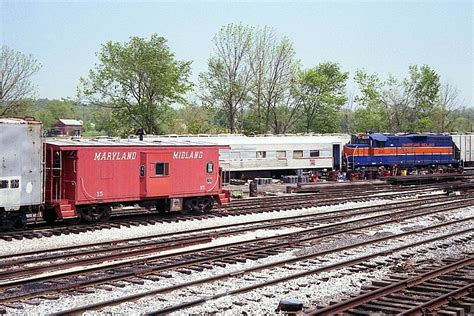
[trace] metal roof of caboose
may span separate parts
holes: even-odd
[[[67,146],[68,147],[97,147],[95,146],[104,147],[106,146],[111,147],[129,147],[133,146],[148,147],[179,147],[188,146],[192,147],[207,146],[211,146],[222,147],[222,146],[214,143],[201,141],[193,141],[178,139],[168,139],[164,140],[152,139],[148,139],[140,140],[134,137],[133,138],[123,139],[108,137],[100,137],[92,139],[75,138],[67,139],[62,139],[50,138],[45,140],[45,143],[61,147]]]

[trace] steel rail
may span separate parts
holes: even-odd
[[[287,233],[275,236],[264,237],[245,241],[240,241],[224,245],[211,246],[199,249],[202,251],[239,246],[244,244],[255,243],[263,241],[275,240],[303,235],[308,233],[349,224],[353,224],[385,217],[410,212],[413,210],[403,210],[386,214],[382,214],[371,217],[352,220],[303,230],[296,232]],[[66,264],[52,265],[45,267],[32,267],[27,270],[13,271],[7,271],[5,275],[10,279],[13,276],[21,275],[25,273],[29,274],[27,279],[7,281],[0,285],[0,289],[13,286],[24,284],[24,282],[38,281],[51,279],[51,276],[39,276],[37,277],[31,276],[31,272],[43,272],[51,270],[58,271],[54,267],[61,266],[74,267],[80,262],[88,265],[105,261],[109,258],[107,257],[102,257],[74,261]],[[172,254],[168,256],[159,255],[144,258],[132,259],[126,262],[110,263],[105,266],[96,267],[84,266],[81,272],[86,271],[94,271],[108,269],[126,264],[147,263],[155,259],[161,259],[195,252],[195,250],[186,250],[177,254]],[[368,228],[402,220],[431,214],[440,212],[444,212],[466,206],[454,205],[440,210],[430,211],[419,214],[413,214],[400,218],[396,218],[380,223],[373,223],[355,227],[344,230],[344,232],[348,232]],[[271,249],[294,245],[294,241],[280,243],[264,246],[254,249],[243,250],[240,254],[257,252]],[[467,200],[446,202],[434,206],[430,205],[419,208],[418,210],[425,209],[431,209],[436,206],[441,207],[448,204],[459,203],[463,203],[474,200],[474,197]],[[322,236],[303,238],[300,242],[331,236],[342,232],[332,232]],[[222,255],[224,257],[236,257],[236,252]],[[64,276],[70,275],[70,272],[65,272]],[[55,278],[60,277],[56,273]],[[474,203],[469,204],[474,206]],[[198,261],[204,259],[197,259]]]
[[[444,305],[448,304],[454,298],[460,298],[466,296],[470,294],[474,288],[474,283],[470,283],[458,289],[452,291],[448,293],[434,299],[412,308],[398,315],[425,315],[428,311],[432,311],[437,308]]]
[[[62,225],[61,227],[41,229],[29,229],[13,232],[4,232],[0,233],[0,238],[9,241],[15,239],[48,237],[52,235],[61,234],[78,233],[93,230],[100,230],[109,228],[114,225],[129,225],[129,221],[125,222],[122,220],[133,216],[150,216],[150,211],[144,214],[140,213],[132,213],[128,212],[122,215],[123,218],[104,223],[92,223],[80,224],[72,226],[66,225]],[[294,196],[272,197],[273,200],[281,198],[282,200],[303,200],[300,204],[306,199],[313,197],[322,198],[316,202],[324,205],[336,204],[342,200],[383,198],[388,195],[379,195],[386,192],[398,192],[390,197],[405,196],[408,194],[414,194],[418,192],[424,192],[428,189],[432,191],[442,189],[438,186],[432,186],[425,189],[410,187],[409,188],[401,187],[383,191],[379,190],[367,191],[358,196],[334,198],[330,200],[323,200],[321,199],[333,195],[327,194],[322,195],[318,193],[314,194],[307,194]],[[227,216],[227,213],[234,208],[244,208],[241,214],[248,213],[247,209],[251,208],[255,206],[255,201],[264,201],[268,198],[258,198],[251,201],[240,201],[236,205],[232,203],[217,209],[221,213],[210,213],[215,216]],[[143,219],[137,219],[134,223],[138,225],[147,219],[147,217]],[[367,197],[367,194],[374,194],[374,196]],[[186,219],[186,217],[179,217],[179,219]],[[136,210],[143,210],[142,207]],[[402,193],[404,190],[409,192]],[[116,213],[114,216],[121,215]],[[156,217],[152,214],[155,221]],[[293,203],[299,203],[296,201]],[[42,225],[40,222],[38,225]]]
[[[192,286],[230,278],[269,268],[273,268],[329,254],[380,242],[426,231],[438,228],[447,224],[443,223],[438,225],[409,232],[405,232],[388,237],[384,237],[351,245],[294,258],[261,265],[237,271],[227,273],[215,276],[196,280],[189,282],[163,288],[140,293],[128,296],[78,307],[55,313],[55,315],[65,315],[79,313],[87,311],[96,310],[105,307],[119,304],[124,302],[131,301],[148,296],[165,293]],[[372,254],[340,262],[335,264],[309,270],[271,280],[241,288],[208,296],[187,302],[148,313],[145,315],[161,315],[177,311],[197,305],[226,296],[244,293],[254,289],[261,288],[314,274],[333,270],[351,265],[354,265],[381,256],[385,256],[392,253],[425,244],[472,232],[473,228],[467,229],[393,248],[389,250],[385,250]],[[449,224],[458,223],[454,221]],[[470,220],[474,219],[472,216]]]
[[[310,315],[331,315],[338,314],[366,303],[399,291],[422,283],[447,273],[472,264],[474,263],[474,257],[469,257],[451,264],[429,272],[406,279],[400,281],[372,291],[364,293],[353,298],[321,309],[306,311],[305,314]],[[418,311],[424,307],[431,307],[436,306],[436,304],[440,298],[434,299],[436,300],[431,301],[407,311],[404,313],[411,314]]]
[[[184,263],[170,264],[166,266],[151,268],[140,273],[134,272],[128,272],[118,276],[111,276],[106,279],[81,281],[80,284],[65,285],[61,288],[57,288],[52,290],[44,290],[33,293],[29,293],[1,299],[0,303],[8,302],[20,299],[24,299],[29,297],[44,296],[50,293],[54,293],[61,290],[69,290],[74,288],[76,289],[125,279],[128,277],[143,276],[149,274],[171,269],[183,266],[196,264],[197,263],[213,261],[228,257],[232,257],[241,254],[255,252],[255,250],[244,250],[237,254],[233,253],[229,254],[218,255],[213,258],[195,259]],[[426,230],[442,227],[456,223],[474,219],[474,217],[461,220],[439,224],[433,227],[423,229]],[[316,237],[305,238],[305,240],[315,240],[325,238],[325,237],[337,234],[342,232],[335,233],[329,233]],[[393,219],[387,222],[395,222],[409,218],[416,217],[416,215],[408,216],[402,219]],[[391,236],[378,239],[378,241],[391,239],[400,236]],[[400,235],[415,234],[421,230],[417,230],[412,232],[403,233]],[[263,248],[269,249],[278,247],[278,245],[270,245]],[[343,232],[358,230],[366,227],[358,227]],[[306,257],[309,258],[314,257],[314,255],[310,255]],[[301,260],[302,259],[295,259],[294,262]],[[288,261],[284,261],[282,264],[288,263]],[[288,242],[289,245],[295,242]],[[327,253],[334,252],[332,251],[327,251]],[[382,222],[377,225],[383,224]],[[373,240],[368,242],[374,242]],[[350,245],[347,249],[351,247]]]
[[[90,249],[99,246],[110,246],[103,251],[124,250],[137,247],[151,246],[155,246],[170,242],[170,240],[158,241],[146,241],[137,245],[111,246],[119,242],[121,243],[133,241],[138,241],[162,237],[167,237],[174,236],[173,242],[190,240],[191,238],[210,237],[214,238],[246,231],[253,229],[265,229],[287,225],[303,224],[315,221],[328,220],[357,215],[367,214],[391,210],[417,206],[428,200],[434,204],[441,200],[445,201],[444,203],[455,203],[459,201],[459,198],[446,201],[446,197],[439,197],[437,198],[426,198],[404,202],[399,202],[381,205],[360,207],[333,211],[313,214],[307,214],[270,220],[266,219],[211,227],[194,229],[183,232],[161,233],[150,236],[142,237],[137,237],[110,242],[104,242],[68,247],[38,251],[24,252],[20,254],[8,255],[0,256],[5,262],[0,264],[0,269],[20,264],[40,262],[41,261],[62,259],[90,254],[95,254],[102,249]],[[261,224],[267,222],[275,222],[275,224],[265,225],[253,227],[244,227],[228,231],[216,232],[216,230],[242,226]],[[56,252],[87,248],[91,250],[61,254]],[[37,257],[31,259],[25,258],[16,260],[11,258],[23,256],[34,255]],[[210,231],[204,235],[200,235],[189,236],[189,234],[202,232],[203,234],[207,231]],[[185,233],[188,237],[176,237]],[[40,256],[48,252],[49,256]],[[3,273],[0,270],[0,277]]]

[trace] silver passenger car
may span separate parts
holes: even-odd
[[[41,122],[30,120],[10,118],[0,118],[0,213],[22,210],[39,208],[37,207],[42,204],[42,159],[43,155],[42,136],[42,126]]]
[[[310,135],[266,135],[254,136],[232,135],[198,135],[189,136],[167,135],[159,137],[150,136],[159,139],[176,137],[191,141],[206,141],[228,147],[220,150],[220,164],[224,172],[230,172],[231,177],[239,178],[243,175],[250,177],[270,177],[285,174],[295,174],[299,170],[337,170],[341,168],[342,162],[342,148],[350,139],[350,135],[342,134],[314,134]]]

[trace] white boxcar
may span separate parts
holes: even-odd
[[[220,152],[220,164],[224,171],[228,171],[237,174],[242,173],[256,175],[264,174],[263,171],[268,171],[267,174],[278,174],[274,171],[310,170],[337,169],[341,167],[342,160],[341,153],[343,145],[350,140],[350,135],[340,134],[334,135],[274,136],[211,135],[191,136],[177,136],[173,135],[165,136],[170,138],[177,137],[191,141],[203,141],[216,144],[229,146],[231,149],[222,149]]]
[[[462,135],[451,134],[452,138],[454,142],[460,151],[460,158],[463,162],[465,166],[474,166],[474,134],[460,134]]]
[[[1,146],[0,157],[0,213],[20,210],[20,208],[25,209],[37,208],[42,202],[42,158],[43,154],[42,137],[42,124],[37,121],[7,118],[0,118],[0,142]]]

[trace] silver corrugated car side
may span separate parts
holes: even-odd
[[[42,168],[43,155],[42,136],[42,126],[41,122],[31,120],[8,118],[0,118],[0,210],[8,211],[16,211],[22,208],[36,208],[41,205],[43,201]]]

